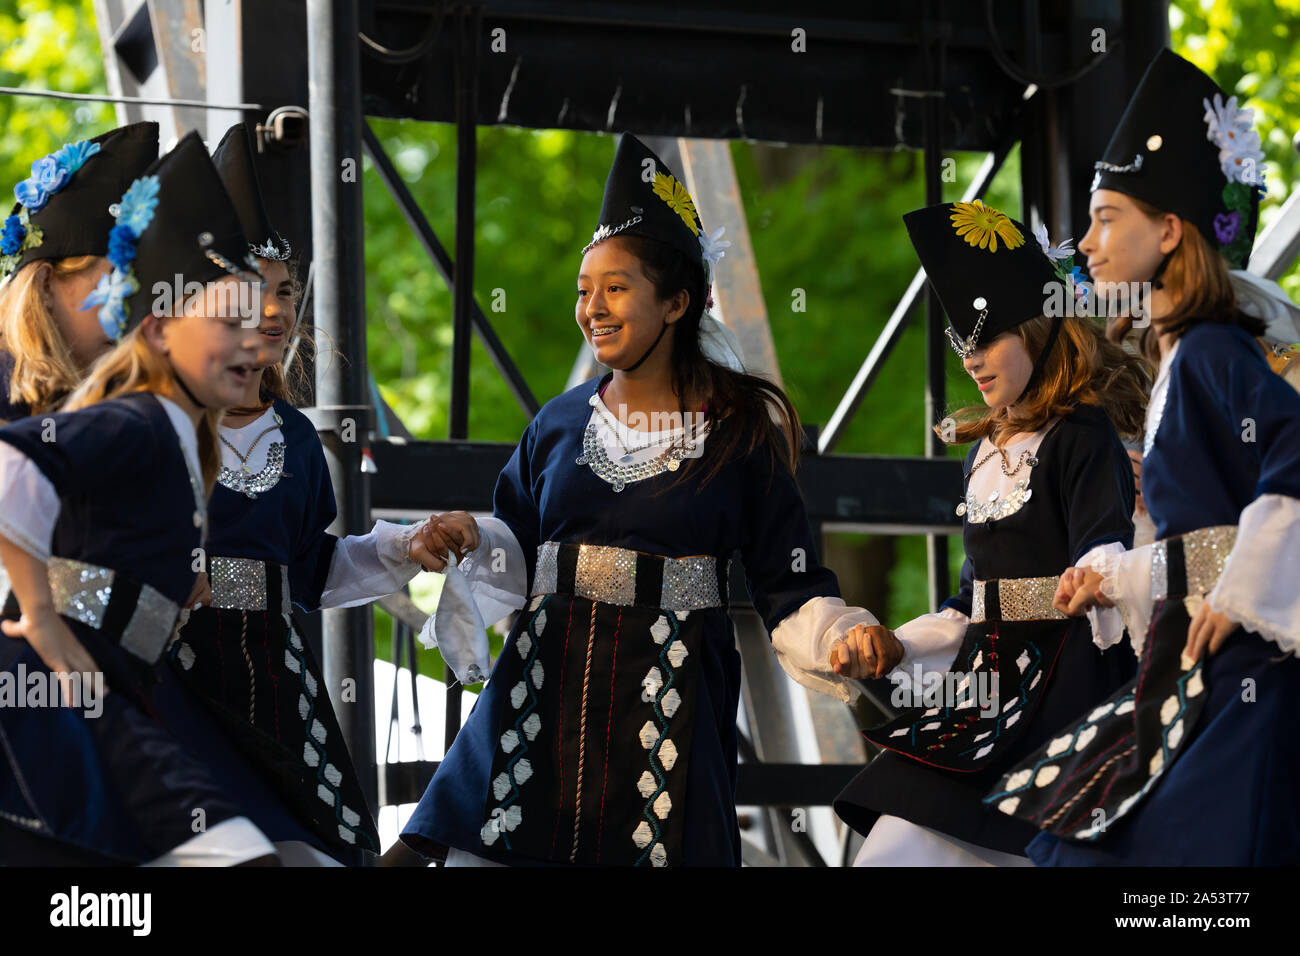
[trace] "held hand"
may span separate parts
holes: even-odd
[[[897,666],[904,656],[904,647],[891,630],[883,626],[870,626],[858,624],[836,642],[830,650],[829,662],[834,673],[852,678],[879,678]]]
[[[480,541],[479,530],[475,519],[466,512],[449,512],[444,514],[431,516],[410,539],[409,557],[422,565],[425,569],[440,572],[445,571],[450,553],[456,553],[458,562],[478,548]]]
[[[1102,575],[1087,568],[1070,567],[1062,574],[1053,601],[1053,608],[1070,616],[1080,616],[1094,607],[1112,608],[1115,604],[1101,591]]]
[[[213,601],[209,578],[205,572],[199,572],[191,593],[183,607],[187,609],[196,609],[202,606],[210,606]]]
[[[47,612],[34,617],[24,614],[17,622],[6,620],[0,622],[0,630],[9,637],[26,640],[36,652],[46,667],[57,674],[83,673],[88,674],[98,671],[98,666],[89,653],[57,614]],[[72,681],[61,681],[67,706],[74,706]]]
[[[1237,629],[1238,624],[1219,612],[1214,611],[1208,600],[1204,600],[1189,624],[1187,642],[1183,653],[1193,660],[1198,660],[1207,647],[1211,655],[1216,653],[1229,635]]]

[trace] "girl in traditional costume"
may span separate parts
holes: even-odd
[[[1250,117],[1204,73],[1167,50],[1151,64],[1112,138],[1093,184],[1091,230],[1080,245],[1098,282],[1152,283],[1151,320],[1143,345],[1159,369],[1146,419],[1143,489],[1159,540],[1149,546],[1081,561],[1062,576],[1056,606],[1073,614],[1114,605],[1122,611],[1140,662],[1135,680],[1077,718],[1011,771],[987,797],[990,806],[1044,829],[1028,850],[1038,865],[1294,865],[1300,858],[1300,823],[1294,797],[1300,786],[1300,661],[1300,597],[1294,570],[1300,558],[1300,395],[1270,369],[1253,337],[1264,332],[1264,322],[1241,312],[1228,270],[1245,264],[1258,206],[1262,154]]]
[[[401,589],[421,568],[421,525],[402,526],[379,520],[370,534],[340,538],[326,531],[336,517],[335,498],[321,442],[311,421],[291,404],[282,357],[295,328],[294,290],[288,267],[291,250],[267,216],[247,128],[242,122],[230,128],[214,153],[214,163],[233,202],[264,280],[256,329],[272,362],[254,370],[236,407],[227,411],[220,426],[221,465],[210,501],[207,570],[210,589],[202,608],[193,611],[167,655],[168,669],[155,695],[156,706],[172,731],[224,786],[289,864],[357,863],[361,849],[378,853],[378,834],[316,659],[291,622],[291,604],[307,610],[360,605]]]
[[[900,715],[864,736],[884,750],[834,801],[837,814],[866,838],[856,865],[1024,865],[1024,847],[1035,835],[1033,827],[990,811],[980,800],[1002,773],[1083,708],[1104,698],[1132,674],[1133,658],[1122,649],[1102,653],[1092,645],[1089,630],[1117,639],[1123,626],[1115,612],[1076,622],[1051,606],[1059,572],[1088,554],[1121,551],[1131,544],[1134,495],[1130,466],[1118,433],[1139,430],[1148,381],[1142,362],[1105,340],[1100,329],[1072,306],[1071,250],[1052,248],[1042,228],[1034,242],[1021,224],[979,202],[929,206],[904,217],[913,244],[953,326],[948,335],[988,406],[976,417],[936,426],[949,442],[975,442],[965,460],[964,500],[955,509],[964,519],[965,558],[960,591],[939,610],[897,628],[907,654],[898,668]],[[863,676],[848,656],[851,647],[841,651],[848,673]]]
[[[271,844],[156,719],[149,701],[154,669],[195,581],[195,557],[201,553],[210,490],[219,464],[215,426],[220,407],[237,404],[259,358],[259,338],[237,309],[256,280],[236,215],[200,139],[191,133],[115,200],[107,256],[112,267],[89,297],[106,337],[118,343],[69,398],[63,413],[25,419],[0,430],[0,551],[12,579],[0,646],[0,690],[58,680],[65,707],[50,699],[0,707],[0,859],[7,863],[246,863],[272,858]]]
[[[777,386],[741,372],[734,337],[705,312],[710,272],[726,244],[705,232],[688,192],[661,160],[632,135],[623,135],[608,179],[599,224],[578,271],[576,321],[600,362],[613,370],[548,402],[528,427],[494,489],[494,517],[474,520],[464,513],[441,516],[438,528],[449,550],[468,558],[450,570],[430,631],[463,680],[480,680],[489,668],[482,626],[522,608],[482,694],[401,836],[416,851],[455,863],[630,865],[740,865],[740,837],[734,807],[741,663],[728,613],[728,559],[739,550],[754,603],[784,664],[848,698],[847,682],[829,666],[830,646],[855,625],[877,623],[866,611],[844,607],[833,573],[821,566],[793,470],[800,434],[794,410]]]

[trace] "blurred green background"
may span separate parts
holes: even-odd
[[[825,424],[917,266],[899,217],[925,201],[919,153],[777,146],[736,142],[732,148],[776,347],[788,392],[805,421]],[[583,340],[572,324],[576,255],[593,228],[615,140],[596,134],[492,127],[479,130],[475,293],[539,400],[561,392]],[[446,437],[451,336],[451,298],[367,161],[365,180],[367,313],[370,367],[386,399],[419,438]],[[1169,13],[1174,47],[1255,108],[1269,166],[1265,225],[1300,178],[1300,158],[1290,143],[1300,121],[1300,0],[1176,0]],[[92,0],[0,0],[0,85],[88,92],[106,92]],[[886,623],[897,624],[927,611],[924,539],[834,535],[828,542],[828,562],[839,571],[847,600],[867,603]],[[915,324],[905,334],[841,441],[839,452],[920,455],[924,452],[924,332]],[[11,184],[27,176],[29,164],[67,141],[94,135],[114,125],[112,106],[0,96],[0,182]],[[434,228],[449,246],[454,233],[455,130],[447,125],[373,119],[374,128]],[[472,360],[470,438],[514,442],[527,422],[476,340]],[[1018,153],[1013,153],[987,196],[991,204],[1020,217]],[[957,408],[980,400],[956,361],[947,362],[949,403]],[[945,186],[947,200],[959,197],[983,157],[957,153],[957,180]],[[439,582],[422,574],[415,597],[427,607]],[[377,653],[388,656],[386,615],[377,612]],[[1300,297],[1300,270],[1293,269],[1282,281],[1293,297]],[[806,312],[791,311],[791,293],[797,287],[806,291]],[[951,545],[954,584],[962,555],[959,537]],[[505,311],[490,311],[495,289],[504,291]],[[435,654],[427,655],[421,670],[441,673]]]

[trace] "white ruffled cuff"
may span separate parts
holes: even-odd
[[[876,626],[879,622],[870,612],[862,608],[846,606],[841,597],[818,596],[810,599],[781,621],[771,633],[772,644],[779,663],[790,677],[807,688],[847,702],[853,699],[855,688],[850,678],[835,673],[830,664],[830,651],[833,644],[856,625]]]
[[[1243,510],[1239,519],[1237,538],[1217,585],[1208,597],[1213,609],[1278,645],[1285,653],[1300,653],[1300,590],[1297,586],[1296,568],[1300,565],[1300,500],[1285,495],[1269,494],[1260,496]]]
[[[1125,628],[1125,621],[1119,607],[1107,608],[1098,606],[1087,610],[1086,616],[1091,628],[1094,644],[1104,651],[1122,639]],[[1098,570],[1097,564],[1104,564],[1109,557],[1114,563],[1125,550],[1121,542],[1112,542],[1094,547],[1079,560],[1078,566]],[[1110,591],[1103,582],[1102,592],[1112,599]],[[1115,578],[1113,563],[1110,570],[1111,581]],[[1107,572],[1102,571],[1104,579]]]
[[[1087,567],[1102,575],[1101,591],[1113,602],[1120,613],[1134,652],[1140,655],[1151,619],[1153,604],[1151,592],[1151,567],[1153,548],[1151,544],[1133,550],[1114,552],[1095,549],[1079,561],[1078,567]],[[1113,625],[1094,624],[1094,642],[1103,649],[1111,645],[1098,638],[1113,633]]]
[[[343,608],[363,605],[400,590],[422,570],[422,566],[409,558],[410,541],[422,524],[400,525],[378,519],[371,532],[364,535],[352,535],[339,539],[336,545],[321,598],[320,608]]]

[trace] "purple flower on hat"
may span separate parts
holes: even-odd
[[[135,246],[137,237],[130,227],[123,225],[116,225],[110,232],[109,236],[107,257],[112,265],[118,270],[127,271],[136,254]]]
[[[5,219],[2,231],[0,231],[0,254],[7,256],[15,255],[21,251],[27,234],[27,229],[18,215],[11,215]]]
[[[1240,228],[1241,218],[1239,212],[1233,211],[1225,214],[1216,214],[1214,221],[1214,227],[1218,244],[1223,245],[1231,243],[1237,236]]]

